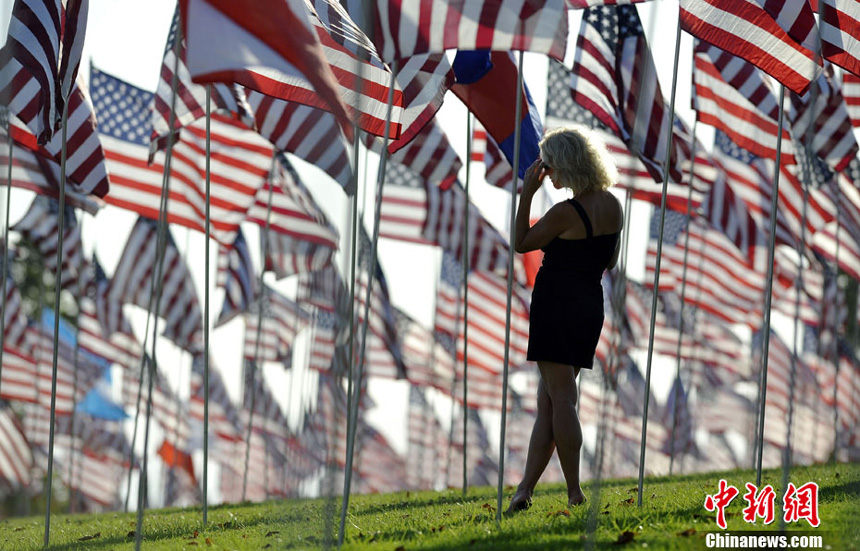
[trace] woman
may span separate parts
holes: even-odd
[[[575,380],[580,370],[591,368],[604,317],[601,278],[604,270],[615,266],[618,256],[623,214],[619,201],[608,191],[616,177],[615,168],[606,161],[606,151],[585,130],[561,128],[548,132],[539,144],[541,156],[526,172],[516,220],[516,252],[523,253],[537,249],[544,250],[544,259],[535,281],[531,303],[528,360],[536,361],[540,372],[537,416],[530,440],[524,476],[507,511],[517,511],[529,508],[535,486],[556,448],[567,485],[569,506],[584,503],[585,497],[580,486],[579,469],[582,432],[576,409],[577,390]],[[556,189],[570,188],[574,198],[556,204],[530,228],[529,219],[532,199],[547,176]]]

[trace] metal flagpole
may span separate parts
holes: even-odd
[[[778,190],[780,171],[782,136],[784,124],[784,111],[783,106],[785,91],[784,85],[780,84],[777,144],[771,206],[771,213],[766,288],[765,300],[764,323],[761,331],[762,339],[762,364],[760,376],[757,446],[756,477],[756,486],[761,485],[761,473],[763,454],[763,441],[764,423],[769,345],[771,311],[776,229],[778,200]]]
[[[676,37],[674,53],[673,76],[668,117],[669,117],[663,179],[662,187],[660,220],[653,290],[645,382],[644,409],[641,438],[637,501],[637,506],[641,508],[643,491],[644,471],[650,389],[650,382],[653,352],[654,333],[656,321],[660,269],[662,257],[662,248],[671,157],[676,90],[679,56],[681,27],[679,17],[676,29]]]
[[[147,360],[146,347],[148,343],[149,329],[155,292],[155,276],[154,271],[150,283],[150,291],[148,301],[144,337],[141,348],[141,358],[138,389],[135,410],[133,433],[130,448],[130,455],[124,511],[128,513],[128,506],[132,482],[132,474],[134,466],[134,449],[136,444],[145,370]],[[174,52],[174,68],[171,79],[171,106],[169,116],[168,137],[163,174],[163,178],[159,209],[159,224],[163,215],[166,219],[167,191],[174,139],[175,107],[178,82],[179,48],[182,39],[181,32],[181,25],[177,27],[177,32],[173,46]],[[156,253],[161,249],[161,232],[157,232],[156,245]],[[154,356],[151,361],[155,361]]]
[[[795,301],[795,318],[793,326],[793,347],[791,361],[789,389],[788,412],[785,447],[783,451],[783,466],[782,493],[784,497],[787,487],[791,463],[792,449],[791,437],[794,412],[794,398],[798,356],[797,352],[798,344],[798,322],[800,322],[800,310],[801,294],[803,290],[803,271],[805,248],[807,214],[809,198],[809,188],[812,176],[812,164],[815,154],[811,147],[812,135],[812,112],[810,109],[808,123],[804,138],[804,161],[802,166],[803,176],[801,184],[803,188],[803,195],[801,236],[798,251],[798,271],[795,287],[796,294]],[[814,80],[810,92],[810,107],[814,108],[819,90],[818,84]],[[785,521],[784,516],[780,515],[780,529],[785,531]],[[836,201],[840,200],[837,193]]]
[[[496,521],[497,525],[501,523],[504,474],[504,461],[507,399],[509,366],[512,298],[514,273],[514,248],[516,228],[516,218],[518,174],[520,155],[520,145],[523,86],[523,66],[524,52],[520,49],[518,62],[515,117],[514,152],[512,182],[511,182],[509,247],[506,304],[505,344],[504,349],[502,387],[501,421],[499,447]]]
[[[75,490],[72,484],[74,477],[74,468],[76,425],[76,417],[75,412],[77,405],[78,375],[78,364],[80,345],[79,346],[80,328],[80,305],[84,291],[82,288],[84,262],[83,255],[81,255],[81,260],[78,265],[77,296],[78,311],[76,315],[75,340],[75,344],[73,360],[73,382],[72,403],[70,423],[72,436],[71,440],[72,444],[69,460],[69,475],[70,487],[69,512],[74,513],[74,506]],[[83,227],[83,218],[81,218],[79,225],[81,236]],[[61,273],[62,267],[57,266],[58,273]]]
[[[160,312],[160,303],[163,284],[163,262],[167,239],[167,207],[173,146],[174,142],[175,106],[177,97],[178,69],[178,48],[182,39],[180,26],[178,27],[174,45],[175,63],[171,86],[172,90],[168,130],[168,138],[165,156],[156,243],[156,264],[150,284],[150,292],[147,311],[147,331],[144,338],[148,338],[148,327],[151,313],[154,305],[152,354],[150,359],[147,401],[142,464],[139,477],[137,514],[135,536],[135,551],[140,551],[144,509],[146,504],[149,432],[152,406],[152,398],[154,379],[158,369],[156,352],[158,319]],[[144,368],[146,364],[145,339],[141,367],[141,390],[143,379]],[[136,406],[140,408],[140,395]]]
[[[834,314],[833,333],[832,337],[833,343],[834,381],[838,381],[840,368],[839,351],[839,325],[840,317],[839,304],[840,302],[838,297],[839,291],[838,281],[839,273],[840,235],[841,215],[838,179],[834,179],[833,184],[835,189],[836,205],[836,232],[835,230],[836,241],[834,283],[836,296],[834,303]],[[837,398],[838,400],[837,385],[833,384],[833,413],[834,441],[832,457],[833,462],[836,463],[836,454],[838,447],[838,424],[839,416]]]
[[[48,455],[46,498],[46,513],[44,537],[44,546],[48,547],[50,539],[50,526],[55,429],[56,417],[56,393],[58,369],[58,357],[60,310],[61,278],[64,237],[64,223],[67,150],[68,96],[64,100],[62,123],[62,141],[59,198],[58,229],[57,266],[55,281],[54,322],[52,368],[52,377],[50,411],[50,421]]]
[[[5,215],[3,239],[3,247],[2,270],[3,283],[2,298],[0,298],[0,380],[2,380],[3,350],[5,343],[5,320],[7,301],[7,286],[8,268],[10,211],[12,179],[13,149],[13,141],[11,135],[11,113],[7,107],[0,107],[0,123],[4,124],[7,133],[8,147],[7,187],[6,194]]]
[[[204,400],[203,447],[204,458],[203,463],[202,499],[203,503],[203,525],[206,526],[208,521],[208,464],[209,442],[209,393],[210,389],[209,372],[210,332],[209,328],[210,320],[210,205],[211,163],[211,85],[205,85],[206,94],[206,119],[205,194],[205,243],[204,254],[205,258],[204,289],[204,307],[203,324],[204,350],[203,365],[204,371],[203,378]]]
[[[466,413],[468,406],[468,276],[470,268],[469,241],[469,232],[470,202],[469,195],[471,175],[471,158],[473,142],[472,127],[472,114],[467,109],[467,158],[466,169],[463,232],[463,247],[461,257],[462,268],[463,302],[463,402],[464,406],[463,425],[463,470],[462,493],[466,495],[468,484],[467,461],[468,417]],[[456,335],[455,337],[455,365],[456,363]],[[516,185],[516,174],[514,180]]]
[[[683,264],[681,284],[679,316],[678,341],[676,351],[676,372],[675,380],[680,381],[682,339],[684,332],[684,315],[689,244],[689,231],[685,231]],[[698,121],[698,116],[693,123],[691,146],[692,155],[690,171],[690,180],[688,190],[686,217],[685,227],[689,228],[692,212],[691,200],[695,177],[696,147],[696,137]],[[675,453],[675,441],[678,412],[678,398],[676,394],[673,409],[672,425],[670,436],[670,458],[669,475],[673,475],[673,468]]]
[[[246,494],[249,462],[255,404],[256,387],[255,387],[257,366],[262,330],[264,303],[268,298],[265,294],[264,279],[265,267],[269,252],[269,238],[270,220],[272,208],[274,180],[277,162],[277,152],[273,156],[273,161],[269,179],[269,190],[267,202],[267,211],[265,224],[261,241],[261,270],[259,279],[257,329],[255,337],[254,354],[253,361],[250,366],[250,371],[245,382],[247,392],[250,387],[250,407],[246,440],[244,468],[243,472],[242,501],[246,500]]]
[[[388,157],[388,145],[395,86],[395,76],[397,72],[397,62],[392,62],[389,86],[389,92],[384,131],[383,148],[381,154],[377,177],[374,220],[370,259],[368,264],[367,287],[365,295],[364,318],[361,329],[361,336],[359,348],[358,367],[355,378],[351,407],[349,418],[352,428],[347,435],[346,463],[344,477],[344,486],[338,540],[338,547],[342,546],[344,539],[345,524],[349,501],[353,462],[354,448],[361,394],[361,383],[370,313],[370,306],[375,268],[377,261],[377,247],[379,236],[379,224],[386,165]]]

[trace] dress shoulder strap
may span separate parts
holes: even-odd
[[[584,208],[575,198],[568,199],[568,201],[577,211],[581,218],[583,222],[589,239],[593,237],[593,231],[591,223],[589,218]]]

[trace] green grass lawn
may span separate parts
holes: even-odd
[[[504,549],[545,550],[586,548],[589,507],[567,508],[563,485],[539,485],[531,509],[496,522],[496,489],[488,487],[470,489],[465,497],[459,489],[440,492],[405,492],[383,495],[352,496],[344,550],[489,550]],[[639,548],[656,549],[705,549],[705,534],[718,530],[714,514],[703,509],[705,495],[716,493],[720,477],[742,491],[726,510],[729,530],[777,530],[779,523],[752,525],[742,519],[744,483],[755,482],[755,471],[733,471],[722,473],[646,479],[642,507],[636,507],[636,479],[610,480],[602,484],[593,540],[597,549]],[[304,499],[210,507],[208,525],[203,527],[201,508],[152,510],[145,516],[143,549],[190,550],[320,549],[336,538],[340,500]],[[819,529],[812,530],[804,519],[788,528],[822,535],[827,549],[860,551],[860,463],[793,468],[790,479],[796,486],[811,481],[819,483]],[[50,550],[134,550],[135,514],[110,513],[99,515],[53,515]],[[43,550],[44,517],[9,518],[0,523],[0,548],[4,551]],[[765,471],[762,484],[772,484],[779,497],[782,476],[779,470]],[[505,508],[514,489],[505,490]],[[585,485],[586,496],[592,497],[592,486]],[[782,509],[777,499],[777,515]]]

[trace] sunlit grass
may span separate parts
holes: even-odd
[[[460,489],[437,492],[405,492],[383,495],[351,496],[343,550],[409,550],[584,549],[587,537],[592,537],[596,548],[705,549],[704,538],[709,531],[718,531],[713,514],[702,507],[707,494],[715,494],[720,477],[742,491],[727,509],[728,530],[778,530],[778,523],[752,525],[742,519],[744,483],[756,481],[754,471],[733,471],[722,473],[645,479],[642,507],[637,507],[636,479],[603,481],[594,530],[588,536],[589,506],[568,509],[563,485],[539,485],[530,510],[496,521],[496,488],[471,488],[464,497]],[[201,508],[152,510],[145,514],[143,549],[188,550],[322,549],[336,543],[341,500],[304,499],[211,507],[204,528]],[[811,481],[819,483],[819,532],[830,549],[860,550],[860,464],[840,464],[793,468],[790,480],[798,485]],[[134,550],[135,514],[110,513],[99,515],[53,515],[49,550]],[[0,521],[0,549],[11,551],[43,549],[44,517],[28,517]],[[772,484],[779,496],[783,478],[780,470],[765,471],[761,485]],[[788,525],[791,530],[812,530],[804,520]],[[586,495],[593,500],[593,486],[585,485]],[[514,489],[505,490],[505,508]]]

